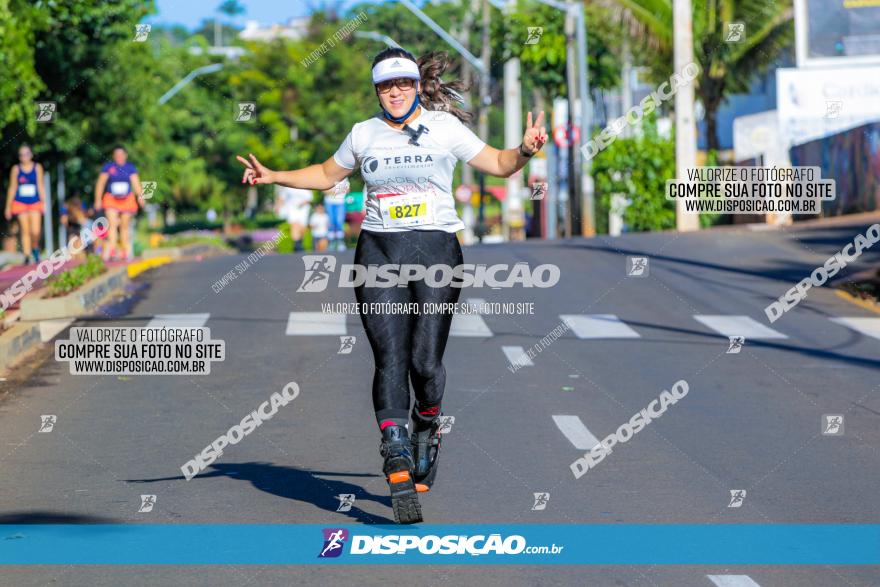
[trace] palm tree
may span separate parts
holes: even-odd
[[[755,75],[762,73],[775,61],[783,49],[792,45],[794,37],[791,0],[779,0],[771,3],[766,0],[693,0],[693,26],[694,56],[701,69],[696,92],[704,107],[708,148],[717,150],[719,145],[717,133],[717,111],[728,95],[748,91],[749,84]],[[633,39],[655,52],[660,63],[672,63],[673,20],[672,0],[598,0],[597,3],[610,9],[611,14],[623,23]],[[744,35],[736,42],[728,42],[728,23],[744,23]]]

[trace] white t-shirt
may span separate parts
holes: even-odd
[[[311,214],[310,222],[310,226],[312,234],[314,238],[323,238],[327,236],[329,228],[329,217],[326,213],[320,212],[315,212]]]
[[[416,139],[417,145],[410,144],[411,136],[402,129],[396,129],[384,122],[381,113],[355,125],[333,157],[341,167],[353,169],[359,166],[365,185],[366,215],[361,228],[371,231],[396,232],[408,230],[439,230],[454,232],[463,229],[464,225],[457,215],[452,190],[452,177],[457,160],[469,161],[485,147],[485,143],[452,114],[440,111],[430,111],[422,108],[419,116],[407,125],[420,134]]]
[[[278,199],[279,215],[284,218],[289,222],[294,222],[298,224],[306,224],[313,196],[313,192],[308,190],[283,186],[276,186],[276,195]]]

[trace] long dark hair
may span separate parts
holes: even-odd
[[[396,57],[405,58],[417,63],[421,75],[419,99],[426,109],[444,111],[449,112],[463,122],[470,122],[474,115],[460,107],[463,102],[462,93],[467,90],[467,86],[460,79],[449,82],[441,82],[441,76],[449,66],[449,58],[447,52],[429,52],[416,59],[412,54],[401,48],[387,48],[375,56],[372,65],[373,67],[383,60]]]

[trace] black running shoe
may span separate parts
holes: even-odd
[[[414,430],[411,442],[415,465],[414,475],[417,491],[429,491],[434,482],[438,466],[441,438],[439,431],[441,426],[440,414],[431,421],[426,422],[413,414]]]
[[[392,425],[385,427],[382,433],[383,439],[380,446],[380,451],[384,459],[383,471],[389,484],[395,521],[401,524],[419,523],[423,520],[413,477],[414,466],[409,436],[405,427]]]

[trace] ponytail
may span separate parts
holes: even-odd
[[[467,89],[461,79],[446,83],[441,82],[441,76],[445,71],[449,64],[448,54],[444,52],[428,52],[417,60],[422,78],[421,83],[420,101],[429,109],[449,112],[463,122],[470,122],[474,115],[461,108],[463,101],[461,93]]]

